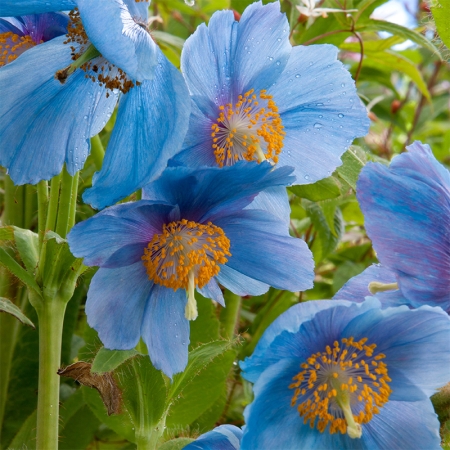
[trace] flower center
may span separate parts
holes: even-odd
[[[258,98],[253,89],[239,96],[238,101],[234,106],[230,103],[219,107],[220,113],[216,122],[211,126],[212,131],[211,136],[213,140],[213,148],[217,163],[221,168],[225,165],[232,165],[239,160],[257,161],[270,160],[274,163],[278,163],[278,156],[283,146],[284,132],[282,122],[276,105],[271,95],[266,94],[266,90],[261,90]]]
[[[69,13],[70,20],[68,26],[67,39],[63,44],[69,44],[72,52],[72,58],[74,63],[68,67],[57,72],[55,77],[63,83],[66,81],[69,75],[79,68],[86,72],[86,77],[112,91],[117,89],[126,94],[133,86],[141,84],[137,81],[132,81],[123,70],[107,61],[91,44],[83,26],[78,9],[76,8]]]
[[[191,320],[197,316],[194,295],[194,291],[197,286],[203,288],[220,270],[219,264],[223,264],[227,262],[226,256],[231,256],[229,250],[230,242],[221,228],[214,225],[210,222],[202,224],[184,219],[163,225],[163,230],[161,234],[155,234],[142,255],[143,264],[146,268],[149,279],[156,283],[176,290],[180,288],[186,289],[188,293],[188,304],[186,308],[186,317]]]
[[[324,431],[328,424],[330,435],[339,432],[343,434],[347,433],[351,438],[359,438],[362,434],[361,424],[368,423],[374,415],[379,413],[379,409],[387,402],[392,391],[388,384],[391,380],[388,376],[387,365],[381,361],[386,356],[382,353],[374,354],[376,344],[366,345],[367,337],[355,342],[353,337],[341,339],[341,343],[335,341],[332,348],[328,345],[324,352],[319,352],[310,356],[301,366],[303,370],[294,377],[289,389],[295,389],[291,402],[292,408],[297,404],[297,409],[305,424],[309,421],[311,428],[317,427],[320,432]]]
[[[30,35],[20,36],[10,31],[9,32],[1,33],[0,36],[0,68],[10,63],[16,59],[23,53],[37,44]]]

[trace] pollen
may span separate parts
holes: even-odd
[[[119,90],[123,93],[127,93],[131,89],[141,83],[131,80],[123,70],[109,62],[97,52],[97,57],[84,62],[83,55],[88,51],[91,44],[83,26],[78,9],[76,8],[69,13],[70,20],[68,26],[68,32],[64,44],[70,45],[72,56],[74,63],[70,66],[57,72],[55,77],[63,83],[66,81],[67,77],[77,69],[81,69],[86,73],[85,77],[90,79],[94,82],[98,82],[102,86],[109,90]]]
[[[278,163],[278,156],[281,152],[285,133],[281,118],[278,112],[278,108],[271,95],[267,94],[265,90],[261,90],[258,97],[252,88],[244,94],[238,96],[238,100],[234,105],[230,103],[219,107],[219,113],[218,117],[211,127],[212,146],[218,167],[233,165],[237,160],[259,161],[268,160],[274,163]]]
[[[0,68],[10,63],[19,57],[23,53],[27,50],[33,47],[38,44],[28,35],[20,36],[10,31],[4,33],[0,33]]]
[[[176,290],[180,288],[188,289],[190,284],[201,288],[207,284],[211,278],[219,273],[221,264],[228,262],[227,256],[232,256],[229,251],[230,242],[221,228],[214,225],[210,222],[203,224],[183,219],[183,220],[165,224],[161,234],[155,234],[142,255],[143,264],[146,268],[149,279],[156,283]]]
[[[305,424],[309,422],[311,428],[316,427],[321,433],[327,429],[330,434],[339,433],[343,434],[348,433],[351,438],[361,436],[361,425],[370,422],[374,415],[379,413],[380,409],[388,401],[391,391],[387,365],[383,361],[385,354],[375,352],[376,344],[367,345],[367,337],[356,341],[351,337],[341,339],[341,342],[335,341],[332,346],[327,346],[325,351],[313,354],[304,362],[300,366],[303,370],[293,377],[293,382],[289,386],[294,392],[291,402],[291,407],[296,407]]]

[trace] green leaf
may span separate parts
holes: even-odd
[[[219,338],[219,321],[215,312],[215,306],[211,300],[203,297],[200,294],[196,293],[198,312],[198,318],[190,323],[190,343],[189,348],[191,349],[196,348],[199,344],[203,344],[220,339]]]
[[[45,235],[44,239],[48,241],[48,240],[55,239],[58,244],[60,244],[67,243],[68,241],[60,236],[60,235],[53,231],[47,231],[45,234]]]
[[[312,184],[306,185],[302,185],[292,186],[288,189],[298,197],[307,199],[313,201],[318,201],[327,199],[331,199],[339,196],[341,192],[339,182],[333,177],[328,177]]]
[[[35,280],[34,277],[27,272],[4,248],[0,247],[0,264],[1,264],[16,277],[26,285],[36,291],[40,296],[40,289]]]
[[[169,33],[161,31],[155,30],[156,31],[152,31],[152,35],[156,40],[172,46],[177,48],[181,50],[183,47],[185,40],[179,37]]]
[[[383,31],[391,33],[394,35],[401,36],[406,40],[410,40],[423,47],[426,48],[443,60],[442,56],[438,48],[429,40],[425,36],[418,32],[414,30],[409,29],[402,26],[394,23],[381,20],[377,20],[371,19],[360,28],[358,26],[358,31]],[[447,14],[447,21],[450,16]]]
[[[31,320],[26,317],[20,309],[19,307],[18,307],[9,300],[5,298],[1,297],[0,298],[0,311],[6,312],[6,313],[10,314],[15,317],[21,322],[26,325],[33,327],[31,328],[35,328],[34,324],[31,321]]]
[[[11,443],[8,448],[13,449],[23,449],[32,450],[36,449],[36,433],[37,413],[37,409],[30,414],[21,427]]]
[[[436,25],[439,36],[444,44],[450,49],[450,0],[435,0],[432,4],[431,9]]]
[[[135,349],[127,350],[109,350],[103,347],[99,351],[96,356],[92,364],[91,372],[96,373],[103,373],[112,371],[128,359],[139,354]]]
[[[168,399],[168,411],[167,426],[177,428],[184,427],[190,424],[215,403],[220,396],[226,384],[226,380],[236,356],[236,352],[232,347],[232,343],[225,341],[216,341],[201,346],[190,352],[187,366],[184,372],[174,376]]]
[[[21,258],[27,270],[30,274],[34,274],[36,268],[38,264],[39,258],[39,250],[38,235],[28,230],[23,229],[15,227],[14,230],[14,235],[17,248]]]
[[[242,13],[246,7],[253,3],[253,0],[231,0],[230,5],[230,9],[233,9],[242,14]]]
[[[166,442],[158,448],[160,449],[158,450],[181,450],[190,443],[195,441],[194,439],[188,438],[178,438]]]
[[[356,189],[356,183],[360,172],[364,166],[367,162],[367,155],[361,147],[355,146],[351,146],[344,154],[342,157],[343,164],[337,168],[337,172],[340,177],[345,181],[354,189]]]

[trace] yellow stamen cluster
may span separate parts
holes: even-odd
[[[183,219],[163,226],[162,234],[155,234],[145,250],[142,259],[147,270],[148,277],[156,283],[176,290],[180,288],[188,289],[189,283],[189,275],[193,273],[194,285],[201,288],[207,284],[211,278],[218,274],[220,270],[219,264],[223,264],[227,262],[226,256],[231,256],[229,250],[230,242],[221,228],[214,225],[210,222],[203,224]]]
[[[368,423],[379,410],[388,400],[392,391],[388,384],[391,380],[388,375],[387,365],[380,360],[385,358],[384,353],[374,354],[376,344],[366,345],[367,337],[356,341],[351,337],[341,339],[341,343],[335,340],[333,347],[327,346],[324,352],[319,352],[310,356],[301,366],[303,370],[294,377],[289,389],[295,389],[291,402],[292,408],[298,403],[297,409],[305,424],[309,421],[311,428],[315,426],[322,433],[329,424],[329,432],[333,434],[339,432],[345,435],[348,424],[343,413],[343,405],[350,406],[355,414],[353,414],[354,421],[358,424]]]
[[[271,95],[266,94],[266,90],[261,90],[258,98],[252,89],[243,95],[239,95],[237,103],[233,107],[231,103],[219,107],[220,112],[216,122],[211,127],[212,131],[211,135],[213,142],[212,146],[217,163],[221,168],[225,165],[232,165],[239,160],[256,160],[260,162],[266,158],[276,163],[283,146],[284,132],[281,118],[278,112],[278,108]]]
[[[126,93],[136,85],[140,84],[138,81],[134,82],[128,78],[127,74],[121,69],[111,64],[104,58],[100,56],[84,63],[79,68],[86,72],[85,77],[90,79],[94,82],[98,82],[101,86],[104,85],[106,89],[113,90],[117,89],[124,93]],[[75,61],[80,58],[90,45],[89,39],[84,29],[78,9],[76,8],[69,13],[70,20],[68,26],[67,40],[63,43],[71,45],[72,59]],[[64,82],[67,77],[66,71],[62,70],[57,73],[57,78]]]
[[[1,33],[0,36],[0,67],[2,67],[18,58],[22,53],[36,45],[36,42],[28,35],[20,36],[10,31],[9,32]]]

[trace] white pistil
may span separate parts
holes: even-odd
[[[348,396],[344,396],[346,397],[337,401],[343,412],[347,423],[347,433],[350,438],[354,439],[361,438],[362,434],[362,428],[360,424],[355,422],[352,412]]]
[[[259,143],[255,143],[257,144],[254,144],[256,148],[256,153],[258,158],[258,162],[262,163],[260,162],[266,161],[266,158],[263,152]]]
[[[369,292],[373,294],[375,294],[379,292],[383,292],[393,290],[398,290],[399,288],[398,283],[389,283],[387,284],[379,282],[374,281],[369,283],[368,288]]]
[[[189,320],[194,320],[198,317],[197,303],[195,297],[195,283],[194,270],[190,270],[188,277],[188,290],[187,294],[188,298],[185,310],[185,317]]]

